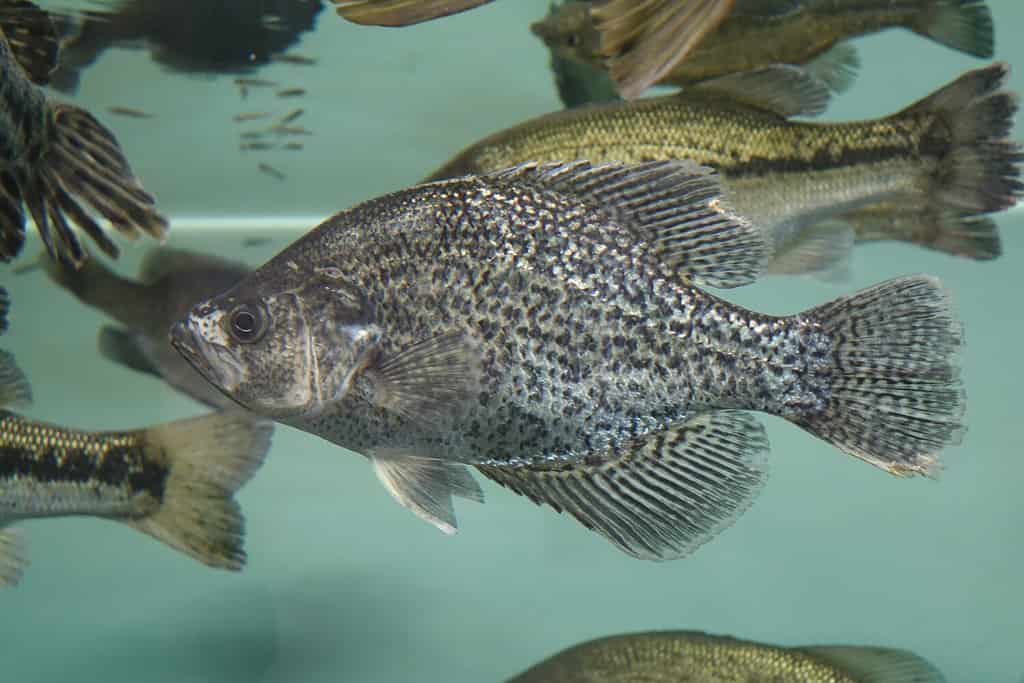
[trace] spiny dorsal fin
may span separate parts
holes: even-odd
[[[240,279],[252,269],[239,262],[227,260],[215,255],[163,246],[158,246],[149,250],[143,259],[139,269],[139,280],[145,284],[152,284],[169,275],[202,269],[222,270],[231,269],[238,269]]]
[[[48,13],[26,0],[7,0],[0,4],[0,27],[16,59],[31,81],[40,85],[48,84],[51,72],[57,67],[59,48],[59,35]]]
[[[572,197],[623,222],[624,226],[635,231],[638,238],[649,241],[656,254],[680,276],[695,284],[729,288],[751,283],[763,272],[770,248],[759,229],[744,218],[734,213],[721,201],[719,180],[716,173],[691,161],[661,161],[634,165],[612,164],[593,166],[587,162],[536,164],[521,165],[490,176],[497,179],[531,183],[541,189]]]
[[[830,94],[827,84],[799,66],[783,64],[770,66],[754,71],[736,73],[700,82],[687,88],[687,92],[702,92],[721,96],[734,101],[788,117],[800,115],[805,116],[815,116],[823,112],[828,105]]]
[[[864,683],[941,683],[946,680],[937,669],[924,659],[909,651],[877,647],[839,646],[810,646],[793,649],[801,651],[818,660],[836,667],[853,678]]]
[[[571,514],[586,527],[601,534],[626,553],[642,559],[667,560],[685,556],[721,531],[750,506],[767,477],[767,440],[762,426],[750,414],[737,411],[717,411],[695,416],[664,431],[651,434],[629,446],[591,454],[576,462],[526,467],[481,465],[476,468],[489,478],[534,501]]]

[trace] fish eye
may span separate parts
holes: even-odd
[[[242,304],[235,308],[230,315],[230,331],[232,336],[241,343],[252,343],[260,339],[266,330],[265,317],[259,308],[246,304]]]
[[[575,47],[579,46],[580,40],[579,36],[576,34],[569,34],[566,38],[566,42],[569,47]]]

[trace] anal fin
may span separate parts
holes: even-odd
[[[0,529],[0,586],[15,586],[20,582],[24,569],[28,565],[26,544],[23,536],[19,530],[7,527]]]
[[[466,467],[462,464],[430,459],[410,457],[392,453],[379,453],[372,460],[376,475],[395,500],[418,516],[448,535],[456,533],[457,525],[452,500],[452,495],[483,503],[483,492]]]
[[[570,513],[585,526],[603,535],[623,551],[640,559],[667,560],[685,556],[721,531],[750,506],[767,477],[767,441],[763,427],[751,414],[735,411],[718,411],[696,415],[688,420],[617,451],[592,455],[581,462],[547,467],[477,466],[485,476],[536,502]]]

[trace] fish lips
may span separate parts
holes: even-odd
[[[225,393],[235,384],[240,377],[231,377],[238,374],[227,371],[237,364],[230,362],[224,363],[227,350],[217,349],[194,333],[186,322],[178,322],[170,329],[170,343],[201,375]],[[222,361],[219,367],[210,360],[215,357]]]

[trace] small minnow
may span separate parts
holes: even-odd
[[[241,133],[240,134],[240,138],[244,140],[257,140],[266,137],[268,131],[246,131]]]
[[[268,118],[272,116],[271,112],[243,112],[233,116],[233,122],[248,122]]]
[[[243,77],[234,79],[234,81],[237,85],[245,87],[273,87],[278,85],[276,82],[268,80],[255,78]]]
[[[246,247],[254,247],[266,245],[272,241],[272,238],[268,237],[248,237],[243,240],[242,244]]]
[[[265,163],[260,163],[258,166],[258,170],[278,180],[283,180],[287,177],[284,173],[270,165]]]
[[[234,495],[262,464],[270,444],[270,426],[238,412],[221,412],[130,431],[81,431],[25,418],[8,409],[31,401],[30,386],[10,353],[0,351],[0,585],[17,585],[27,563],[20,534],[8,526],[19,520],[82,515],[121,521],[212,567],[239,571],[245,563],[243,517]],[[0,288],[0,302],[7,302],[6,293]]]
[[[270,56],[272,61],[297,65],[315,65],[318,60],[294,53],[285,53]]]
[[[108,107],[108,111],[113,114],[132,118],[145,119],[154,118],[155,115],[144,111],[132,108],[119,106]]]
[[[311,136],[312,132],[304,127],[298,126],[275,125],[271,130],[279,134],[286,135],[292,135]]]
[[[369,458],[380,481],[400,503],[447,534],[457,530],[451,496],[483,500],[469,467],[517,493],[571,515],[634,557],[661,560],[687,555],[749,508],[766,479],[768,445],[763,426],[748,410],[777,416],[894,476],[934,475],[942,449],[961,440],[965,402],[957,362],[963,334],[946,291],[934,277],[898,278],[789,316],[765,315],[734,304],[706,290],[747,285],[763,274],[772,249],[759,228],[729,208],[716,174],[691,162],[668,161],[633,165],[574,163],[523,164],[509,169],[416,186],[364,202],[325,220],[227,291],[198,304],[171,331],[173,345],[211,382],[252,412],[309,432]]]
[[[289,89],[280,90],[276,93],[278,97],[283,98],[288,98],[293,97],[304,96],[307,91],[302,88],[287,88]]]
[[[279,121],[278,125],[286,125],[294,121],[300,117],[304,114],[304,109],[299,108],[293,110],[286,115]]]
[[[250,142],[245,142],[240,144],[239,148],[244,151],[263,151],[271,149],[276,145],[271,143],[255,141]]]
[[[304,149],[304,144],[300,142],[289,142],[284,145],[284,149],[291,150],[300,150]]]

